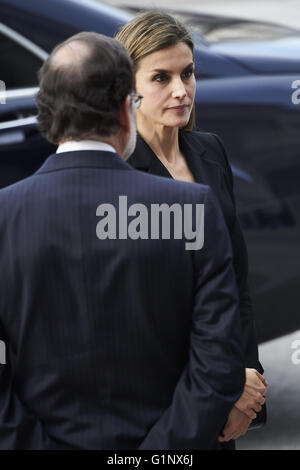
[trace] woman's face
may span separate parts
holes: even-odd
[[[138,111],[138,119],[145,119],[153,124],[157,124],[170,127],[183,127],[188,123],[193,104],[196,87],[196,83],[194,73],[194,65],[192,51],[185,42],[180,42],[175,45],[152,53],[141,59],[136,75],[136,86],[137,92],[144,96],[140,107]]]

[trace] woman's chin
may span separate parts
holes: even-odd
[[[188,124],[189,120],[189,116],[188,118],[180,117],[182,118],[173,119],[168,121],[168,125],[167,123],[165,124],[169,127],[177,127],[181,128],[185,127]]]

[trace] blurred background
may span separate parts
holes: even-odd
[[[149,1],[125,0],[90,1],[86,0],[0,0],[0,79],[6,82],[6,104],[0,104],[0,188],[5,186],[34,172],[54,148],[42,139],[36,128],[34,95],[37,90],[37,71],[48,54],[57,43],[81,30],[93,30],[111,36],[140,9],[168,9],[191,29],[196,46],[195,55],[197,86],[196,101],[197,129],[219,134],[225,144],[233,171],[238,211],[249,250],[249,281],[253,300],[261,360],[269,384],[267,396],[268,422],[265,428],[251,431],[237,441],[237,449],[300,449],[300,210],[300,1],[294,0],[252,0],[187,0],[181,3],[170,0]]]
[[[230,16],[255,20],[262,20],[279,23],[296,28],[300,28],[300,4],[299,0],[264,0],[263,2],[259,0],[187,0],[184,2],[178,2],[174,0],[151,0],[147,1],[141,0],[107,0],[106,2],[112,5],[119,6],[135,6],[141,8],[147,7],[147,9],[154,8],[164,8],[203,13]]]

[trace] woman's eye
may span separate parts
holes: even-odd
[[[159,82],[163,82],[167,80],[168,79],[167,75],[161,74],[155,76],[154,75],[153,80]]]
[[[189,78],[193,75],[194,71],[195,70],[191,69],[186,71],[183,73],[183,78],[187,79],[188,78]]]

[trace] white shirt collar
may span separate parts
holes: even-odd
[[[102,151],[112,152],[116,153],[116,150],[110,145],[103,142],[90,140],[82,140],[80,141],[68,141],[59,145],[56,151],[56,153],[68,152],[79,151],[89,150]]]

